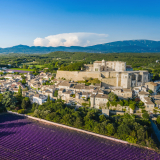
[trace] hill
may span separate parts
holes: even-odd
[[[160,52],[160,41],[144,40],[130,40],[126,41],[117,41],[109,43],[95,45],[93,46],[83,47],[77,46],[65,47],[61,46],[57,47],[45,47],[35,46],[19,45],[15,46],[6,48],[0,48],[0,53],[6,54],[11,53],[26,53],[30,54],[35,53],[48,53],[56,51],[76,52],[80,52],[99,53],[124,53],[128,52],[135,53],[142,53],[151,52],[155,53]]]

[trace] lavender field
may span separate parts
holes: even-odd
[[[155,159],[160,160],[160,155],[153,151],[142,148],[135,147],[128,144],[124,144],[96,137],[86,134],[66,129],[58,127],[52,125],[48,125],[38,122],[31,120],[27,118],[16,115],[6,113],[0,115],[0,159],[23,160],[27,159],[28,160],[36,160],[47,159],[51,160],[55,159],[59,160],[63,159],[64,160],[68,159],[72,160],[72,159],[76,160],[86,159],[86,160],[90,159],[95,160],[107,159],[111,160],[122,159],[134,160],[137,159],[148,159],[146,160]]]

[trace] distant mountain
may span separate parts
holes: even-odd
[[[140,53],[151,52],[160,52],[160,41],[144,40],[129,40],[127,41],[117,41],[109,43],[95,45],[93,46],[83,47],[77,46],[65,47],[61,46],[57,47],[49,47],[31,46],[31,47],[24,45],[20,45],[7,48],[0,48],[0,53],[26,53],[30,54],[35,53],[48,53],[56,51],[76,52],[81,52],[100,53],[120,53],[131,52],[136,53],[136,52]]]

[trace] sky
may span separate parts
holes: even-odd
[[[21,44],[31,46],[54,46],[52,47],[61,46],[88,46],[116,41],[144,39],[160,41],[160,0],[0,0],[0,47],[2,48],[9,47]]]

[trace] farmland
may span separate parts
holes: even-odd
[[[36,68],[40,68],[44,66],[45,65],[34,65]],[[33,65],[27,65],[30,67],[33,67]]]
[[[105,159],[160,159],[160,155],[154,151],[129,145],[116,142],[108,140],[102,138],[98,138],[90,135],[54,126],[48,125],[16,115],[8,114],[0,114],[0,148],[1,146],[0,155],[0,159],[61,159],[98,159],[96,160]]]
[[[33,69],[29,69],[17,68],[10,68],[11,70],[15,70],[19,71],[17,70],[24,71],[33,71]],[[15,71],[15,72],[16,72],[17,71]]]

